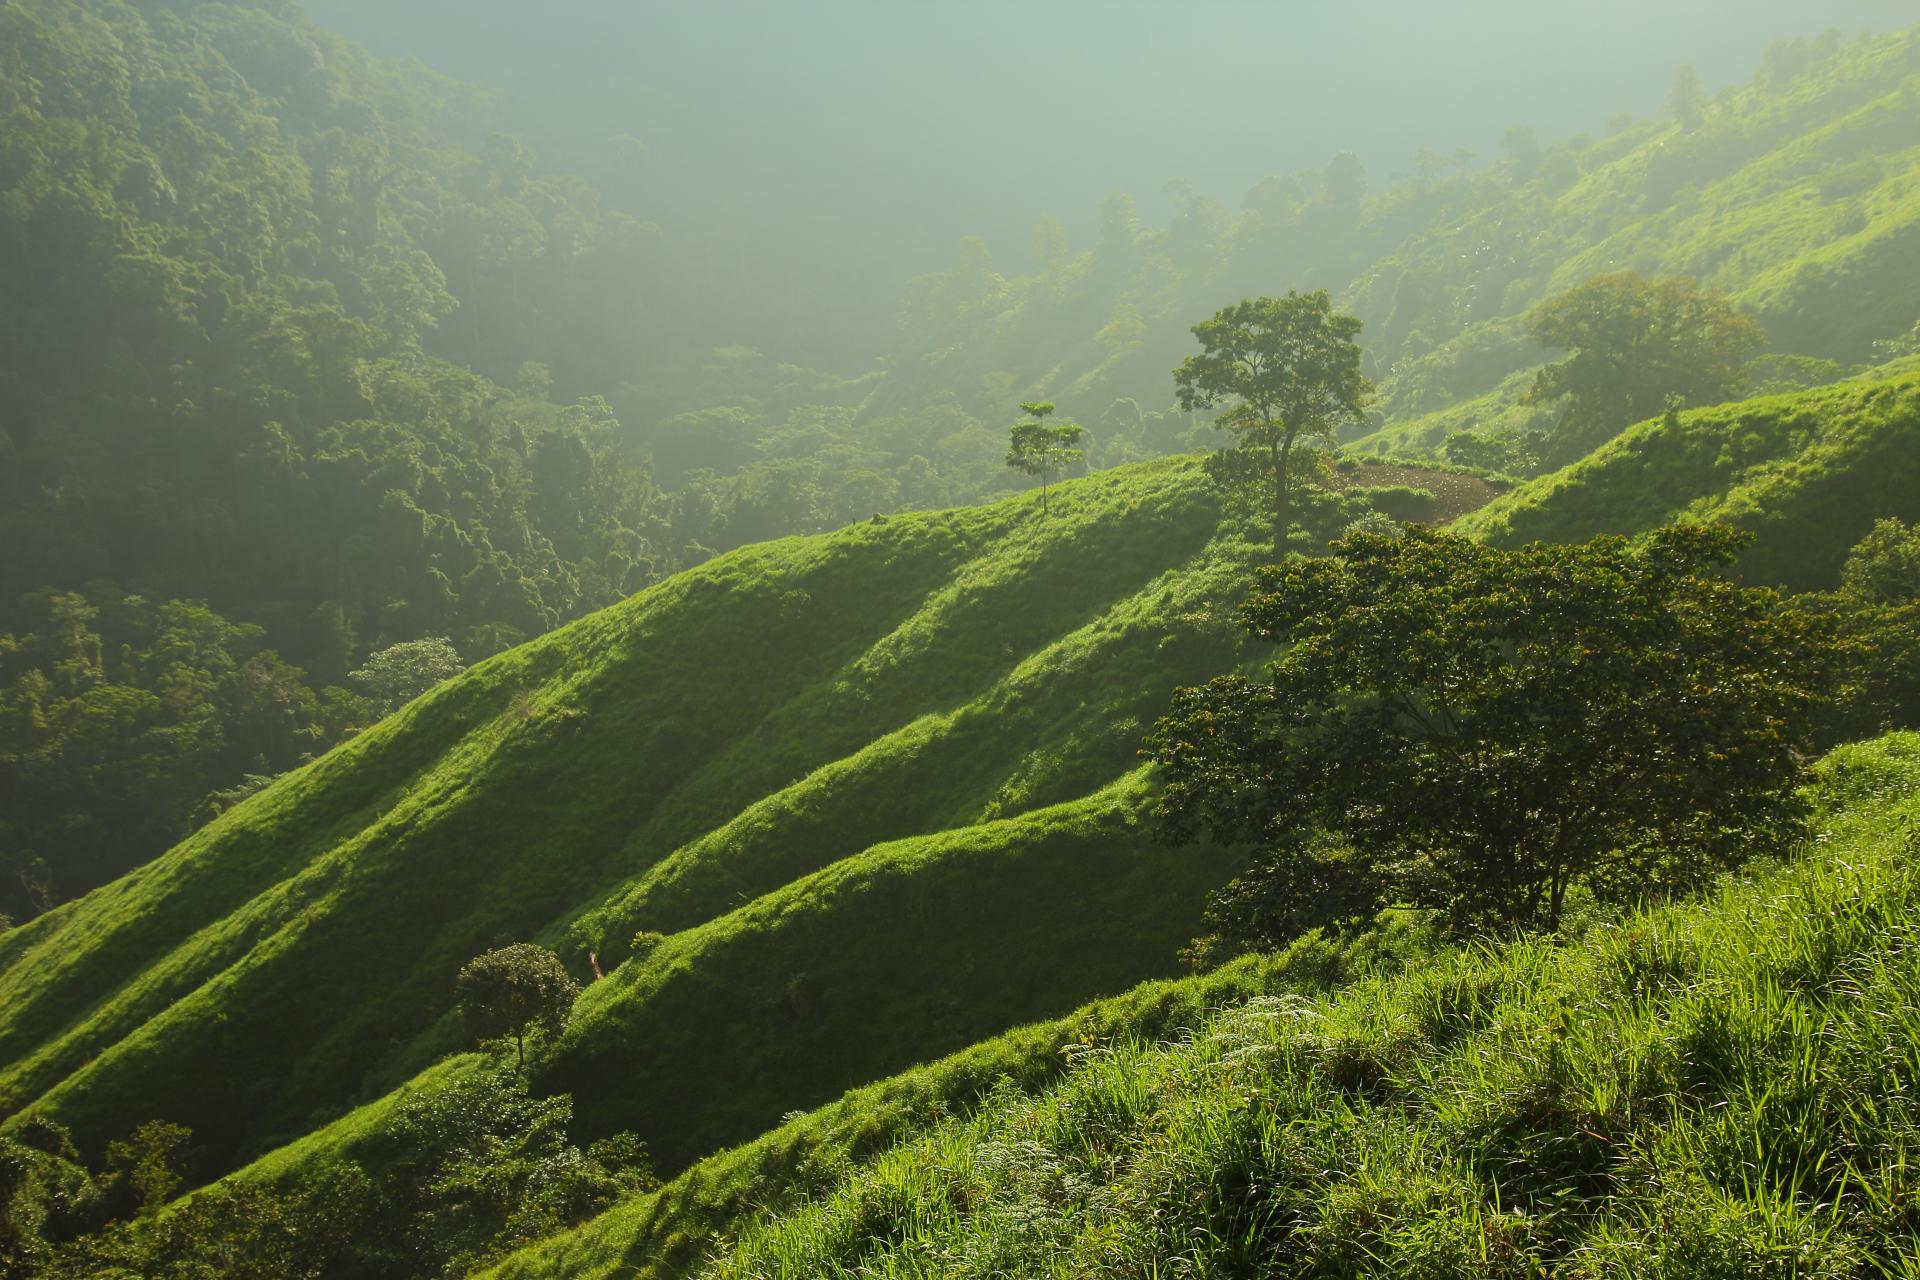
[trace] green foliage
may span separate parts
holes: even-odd
[[[1871,530],[1849,553],[1841,571],[1841,586],[1846,593],[1865,603],[1896,606],[1920,602],[1920,523],[1909,525],[1896,517],[1876,520]]]
[[[143,1124],[127,1139],[107,1144],[106,1157],[112,1180],[122,1188],[142,1216],[153,1216],[172,1198],[186,1180],[192,1135],[190,1129],[154,1119]]]
[[[1177,831],[1259,846],[1265,861],[1232,895],[1274,894],[1275,903],[1233,912],[1239,922],[1259,911],[1288,926],[1369,919],[1380,906],[1402,904],[1443,911],[1457,927],[1559,927],[1569,890],[1581,885],[1608,901],[1636,901],[1692,890],[1760,848],[1788,844],[1801,830],[1798,763],[1832,663],[1806,614],[1784,614],[1772,593],[1738,588],[1711,575],[1731,561],[1743,538],[1724,527],[1662,529],[1638,550],[1617,537],[1571,547],[1533,544],[1508,553],[1416,528],[1395,539],[1361,535],[1336,546],[1336,556],[1269,569],[1242,614],[1252,634],[1287,645],[1264,684],[1234,674],[1182,694],[1147,743],[1167,778],[1161,808]],[[1338,834],[1344,848],[1311,838],[1318,829]]]
[[[1191,460],[1171,460],[1070,481],[1055,489],[1052,519],[1032,521],[1029,500],[893,519],[731,552],[527,646],[493,657],[239,804],[130,879],[0,935],[0,1111],[59,1119],[90,1154],[155,1115],[191,1127],[213,1177],[393,1089],[463,1041],[450,1012],[452,974],[505,937],[552,947],[580,980],[595,949],[609,977],[587,988],[547,1073],[578,1101],[582,1141],[635,1130],[668,1170],[762,1131],[792,1108],[1177,967],[1175,949],[1197,930],[1204,893],[1239,869],[1238,853],[1169,850],[1143,822],[1136,744],[1176,681],[1196,682],[1238,660],[1230,607],[1259,552]],[[627,940],[643,929],[670,935],[645,961],[624,964]]]
[[[445,636],[399,643],[372,654],[365,663],[348,675],[352,683],[389,712],[466,670],[451,642]]]
[[[1051,402],[1027,402],[1020,405],[1030,420],[1012,424],[1006,464],[1029,475],[1038,475],[1042,481],[1043,515],[1047,512],[1047,485],[1054,474],[1063,471],[1084,457],[1086,452],[1077,446],[1085,431],[1078,423],[1062,422],[1049,424],[1046,420],[1056,408]]]
[[[1638,534],[1676,521],[1725,522],[1755,533],[1755,541],[1742,557],[1741,570],[1753,580],[1804,590],[1837,587],[1844,558],[1878,518],[1920,519],[1920,387],[1914,370],[1895,366],[1883,372],[1802,393],[1662,416],[1632,428],[1579,463],[1522,485],[1454,525],[1454,531],[1508,548],[1532,540],[1579,541],[1605,533]]]
[[[261,628],[233,623],[202,605],[111,594],[93,597],[48,592],[21,601],[19,633],[0,635],[0,902],[23,918],[111,879],[240,799],[228,783],[249,774],[265,777],[294,767],[376,718],[375,709],[341,688],[312,692],[302,672],[265,647]]]
[[[1369,1277],[1556,1274],[1696,1280],[1738,1274],[1814,1277],[1905,1274],[1920,1225],[1908,1188],[1910,1153],[1920,1133],[1904,1084],[1919,1067],[1920,960],[1909,943],[1920,883],[1911,851],[1920,739],[1905,735],[1835,753],[1817,771],[1822,842],[1804,862],[1757,871],[1702,905],[1665,905],[1598,920],[1576,941],[1477,946],[1323,995],[1280,994],[1235,1003],[1184,1037],[1121,1036],[1080,1051],[1065,1078],[1036,1091],[1015,1088],[837,1175],[834,1188],[729,1232],[699,1276],[1259,1275],[1279,1258],[1301,1274]],[[515,1259],[499,1276],[617,1275],[616,1260],[578,1249]]]
[[[1292,521],[1289,466],[1294,447],[1299,440],[1331,442],[1341,426],[1359,419],[1372,387],[1360,370],[1359,319],[1333,311],[1330,295],[1322,290],[1304,295],[1290,291],[1286,298],[1263,297],[1226,307],[1192,329],[1203,350],[1189,357],[1173,372],[1181,409],[1187,411],[1221,409],[1213,424],[1232,433],[1237,450],[1261,465],[1272,488],[1274,556],[1284,558]]]
[[[1767,341],[1763,329],[1726,300],[1682,276],[1648,281],[1632,271],[1597,277],[1538,306],[1526,317],[1529,334],[1544,347],[1571,350],[1570,356],[1539,371],[1529,396],[1538,403],[1566,399],[1566,407],[1549,445],[1549,460],[1561,465],[1579,458],[1626,427],[1659,411],[1663,405],[1689,407],[1734,399],[1747,383],[1745,361]]]
[[[524,1068],[524,1044],[527,1031],[534,1027],[555,1035],[563,1026],[581,990],[553,952],[533,944],[516,944],[484,953],[468,963],[457,976],[456,995],[459,1012],[470,1032],[482,1041],[511,1036],[516,1043],[516,1072]]]
[[[581,1148],[568,1140],[571,1106],[566,1098],[532,1098],[513,1072],[484,1067],[460,1072],[437,1089],[408,1098],[386,1114],[368,1139],[382,1160],[377,1176],[350,1156],[316,1161],[294,1183],[231,1179],[154,1212],[106,1223],[42,1215],[30,1274],[55,1279],[136,1275],[146,1280],[200,1280],[243,1275],[252,1280],[327,1280],[332,1277],[461,1277],[527,1243],[578,1225],[620,1200],[655,1187],[644,1145],[624,1134]],[[180,1134],[146,1125],[129,1146],[132,1175],[166,1164]],[[110,1188],[127,1175],[115,1173],[99,1180]],[[160,1189],[148,1175],[141,1190]]]

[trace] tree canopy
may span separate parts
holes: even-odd
[[[1271,485],[1275,557],[1284,556],[1292,518],[1289,487],[1291,455],[1298,440],[1330,439],[1341,426],[1359,420],[1372,388],[1361,370],[1361,352],[1354,340],[1362,327],[1358,318],[1334,312],[1329,293],[1324,290],[1245,300],[1223,309],[1191,330],[1203,349],[1173,371],[1179,403],[1184,411],[1220,409],[1214,425],[1233,434],[1236,448],[1260,462]]]
[[[1442,911],[1457,927],[1555,926],[1575,884],[1613,901],[1678,892],[1800,831],[1800,751],[1808,745],[1809,713],[1825,692],[1832,668],[1823,630],[1805,615],[1783,614],[1774,593],[1736,586],[1719,576],[1745,539],[1725,526],[1664,528],[1637,546],[1619,538],[1505,551],[1416,527],[1395,538],[1361,533],[1336,544],[1337,555],[1268,568],[1242,615],[1251,634],[1285,646],[1263,682],[1234,675],[1182,692],[1146,744],[1166,774],[1163,810],[1177,831],[1258,845],[1273,894],[1334,919],[1359,919],[1392,902]]]
[[[1629,270],[1596,277],[1538,306],[1525,319],[1529,334],[1542,345],[1570,351],[1570,356],[1539,371],[1528,397],[1538,404],[1566,400],[1565,408],[1549,448],[1549,462],[1558,466],[1589,452],[1628,425],[1656,416],[1671,404],[1683,408],[1735,399],[1748,383],[1744,362],[1767,342],[1763,328],[1726,299],[1685,276],[1669,276],[1651,281]]]
[[[456,990],[460,1015],[476,1037],[485,1041],[510,1036],[515,1039],[517,1067],[523,1068],[526,1032],[537,1027],[552,1033],[562,1028],[580,989],[554,952],[533,944],[516,944],[484,953],[467,964],[458,975]]]

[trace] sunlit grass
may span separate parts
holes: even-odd
[[[895,1148],[801,1209],[765,1219],[722,1245],[707,1274],[717,1277],[1187,1275],[1569,1276],[1906,1275],[1920,1223],[1911,1160],[1920,1150],[1920,960],[1915,825],[1920,819],[1920,736],[1904,735],[1837,753],[1826,765],[1822,834],[1809,852],[1729,886],[1707,904],[1656,907],[1594,924],[1572,944],[1533,941],[1454,952],[1406,975],[1375,978],[1335,993],[1250,998],[1174,1042],[1125,1039],[1083,1054],[1066,1079],[1035,1094],[1005,1087],[972,1115]]]

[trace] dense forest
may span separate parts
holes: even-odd
[[[534,140],[504,99],[325,32],[292,0],[0,0],[0,1066],[0,1277],[1264,1274],[1276,1257],[1301,1275],[1907,1275],[1920,1261],[1909,1177],[1920,980],[1910,937],[1920,698],[1920,31],[1782,39],[1749,79],[1709,94],[1683,65],[1659,115],[1560,139],[1515,126],[1492,159],[1429,150],[1383,181],[1353,151],[1255,183],[1235,207],[1175,182],[1157,223],[1115,191],[1075,238],[1039,198],[1024,275],[968,236],[946,269],[901,280],[890,339],[831,370],[713,334],[717,303],[689,300],[705,240],[652,208],[685,210],[634,136]]]

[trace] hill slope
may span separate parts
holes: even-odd
[[[1832,587],[1847,552],[1879,517],[1920,518],[1920,371],[1905,360],[1862,378],[1795,395],[1766,397],[1682,413],[1638,425],[1572,466],[1522,485],[1456,523],[1456,530],[1506,547],[1537,540],[1579,541],[1604,533],[1633,534],[1676,521],[1723,521],[1754,531],[1757,540],[1744,559],[1744,568],[1755,579],[1803,590]]]
[[[1533,942],[1468,949],[1328,995],[1300,994],[1282,966],[1233,976],[1274,994],[1237,1002],[1171,1044],[1147,1032],[1083,1048],[1069,1077],[1034,1094],[1004,1086],[979,1110],[842,1173],[831,1193],[753,1222],[703,1211],[700,1186],[669,1187],[644,1214],[622,1211],[504,1263],[504,1276],[1020,1276],[1292,1273],[1318,1275],[1839,1276],[1912,1274],[1920,1231],[1906,1159],[1920,1128],[1907,1084],[1920,1069],[1920,956],[1910,944],[1920,891],[1911,834],[1920,806],[1920,736],[1905,734],[1837,752],[1819,770],[1820,838],[1807,858],[1760,871],[1708,901],[1595,922],[1574,945]],[[660,1214],[719,1234],[710,1266],[694,1265],[685,1244],[662,1266]],[[1234,982],[1224,975],[1188,981],[1189,993]],[[887,1091],[847,1101],[878,1108]]]
[[[1732,298],[1766,325],[1776,350],[1852,364],[1873,358],[1875,342],[1905,335],[1920,317],[1920,30],[1842,42],[1837,36],[1777,46],[1754,81],[1704,104],[1697,120],[1628,122],[1606,135],[1541,146],[1523,129],[1505,157],[1478,169],[1428,164],[1418,176],[1372,192],[1351,155],[1321,171],[1272,176],[1247,193],[1238,211],[1187,193],[1166,228],[1143,227],[1125,196],[1108,201],[1098,244],[1031,277],[1002,277],[977,245],[964,246],[953,268],[909,291],[904,345],[867,407],[875,414],[948,401],[983,415],[1017,399],[1049,398],[1094,429],[1096,439],[1162,448],[1189,425],[1182,415],[1153,416],[1172,399],[1166,371],[1193,350],[1189,327],[1237,297],[1323,287],[1364,322],[1369,373],[1380,382],[1379,425],[1399,424],[1483,397],[1550,357],[1527,338],[1520,320],[1532,306],[1594,275],[1623,269],[1691,275]],[[1510,407],[1496,396],[1424,434],[1470,428]]]
[[[0,937],[0,1112],[57,1117],[92,1151],[154,1115],[192,1126],[214,1173],[400,1081],[457,1043],[444,1019],[457,966],[505,937],[551,942],[584,977],[589,949],[618,962],[637,928],[672,934],[655,952],[591,987],[543,1083],[571,1088],[590,1128],[637,1127],[670,1165],[759,1132],[785,1111],[1165,970],[1195,923],[1203,890],[1230,873],[1230,855],[1164,851],[1138,829],[1137,738],[1173,687],[1232,664],[1239,638],[1230,616],[1257,547],[1221,518],[1213,490],[1190,461],[1172,460],[1067,484],[1044,521],[1030,497],[973,510],[894,518],[733,553],[483,665],[231,811],[147,868]]]

